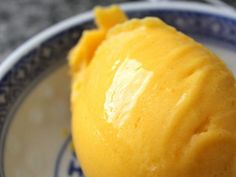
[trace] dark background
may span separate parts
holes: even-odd
[[[50,26],[62,20],[67,18],[78,14],[90,9],[96,5],[106,5],[115,3],[128,2],[125,0],[63,0],[0,0],[0,61],[4,60],[14,49],[31,37]],[[236,7],[236,0],[228,0],[224,1]],[[200,2],[201,0],[197,0]],[[131,0],[136,1],[138,0]]]

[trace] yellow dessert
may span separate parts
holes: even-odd
[[[70,53],[70,64],[72,75],[72,93],[71,97],[72,113],[72,133],[75,150],[86,177],[236,177],[236,82],[232,74],[218,57],[203,46],[157,18],[149,17],[142,19],[134,19],[128,20],[124,13],[116,6],[105,9],[97,8],[95,11],[98,28],[90,31],[85,31],[81,40]]]

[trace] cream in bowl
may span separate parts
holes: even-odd
[[[30,176],[61,177],[82,176],[82,171],[79,164],[76,160],[75,155],[71,147],[70,130],[69,98],[70,90],[70,86],[69,69],[67,68],[67,54],[80,38],[82,31],[94,28],[93,16],[91,12],[88,12],[65,21],[51,28],[40,34],[22,46],[7,59],[0,67],[0,150],[0,176],[7,177]],[[189,35],[209,48],[223,60],[234,74],[236,73],[235,64],[235,50],[236,42],[234,36],[236,33],[236,25],[234,13],[221,10],[217,8],[196,3],[167,2],[158,4],[144,3],[141,2],[122,5],[121,6],[130,18],[143,18],[147,16],[159,17],[166,23]],[[49,98],[56,98],[56,102]]]

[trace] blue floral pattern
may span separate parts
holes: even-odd
[[[87,22],[73,27],[53,36],[19,60],[7,73],[1,81],[0,79],[0,141],[1,147],[4,147],[4,141],[6,132],[13,113],[17,109],[17,105],[22,101],[24,96],[28,93],[30,88],[40,80],[38,79],[43,79],[47,74],[51,72],[56,68],[66,63],[65,59],[68,52],[75,44],[81,36],[83,29],[91,28],[93,25],[92,21]],[[206,36],[217,41],[222,42],[222,41],[236,49],[236,20],[221,16],[206,13],[181,10],[143,10],[141,11],[136,11],[128,12],[130,17],[136,17],[155,16],[159,17],[171,25],[183,32],[192,35]],[[0,150],[0,176],[4,176],[3,171],[3,148],[2,148]]]

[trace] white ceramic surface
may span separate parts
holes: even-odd
[[[82,29],[91,26],[92,13],[90,12],[69,19],[43,32],[29,41],[13,53],[0,67],[0,124],[2,128],[0,132],[0,177],[63,177],[77,177],[82,175],[70,144],[70,125],[69,94],[70,82],[65,58],[68,51],[79,37]],[[233,11],[223,10],[219,11],[218,8],[196,3],[170,2],[162,2],[160,3],[133,3],[121,5],[124,10],[128,11],[131,16],[144,16],[147,14],[159,15],[171,23],[173,23],[179,28],[185,30],[197,40],[204,44],[222,58],[236,76],[236,16]],[[192,33],[185,20],[189,18],[193,22],[198,22],[198,19],[206,19],[202,17],[210,17],[211,21],[206,21],[207,26],[201,25],[197,31],[193,29]],[[212,33],[208,33],[205,29],[212,30]],[[57,63],[56,56],[60,56]],[[45,62],[45,60],[52,60],[52,62]],[[8,91],[10,95],[8,103]],[[62,52],[63,47],[67,49]],[[71,38],[75,42],[70,42]],[[21,83],[19,79],[23,79]]]

